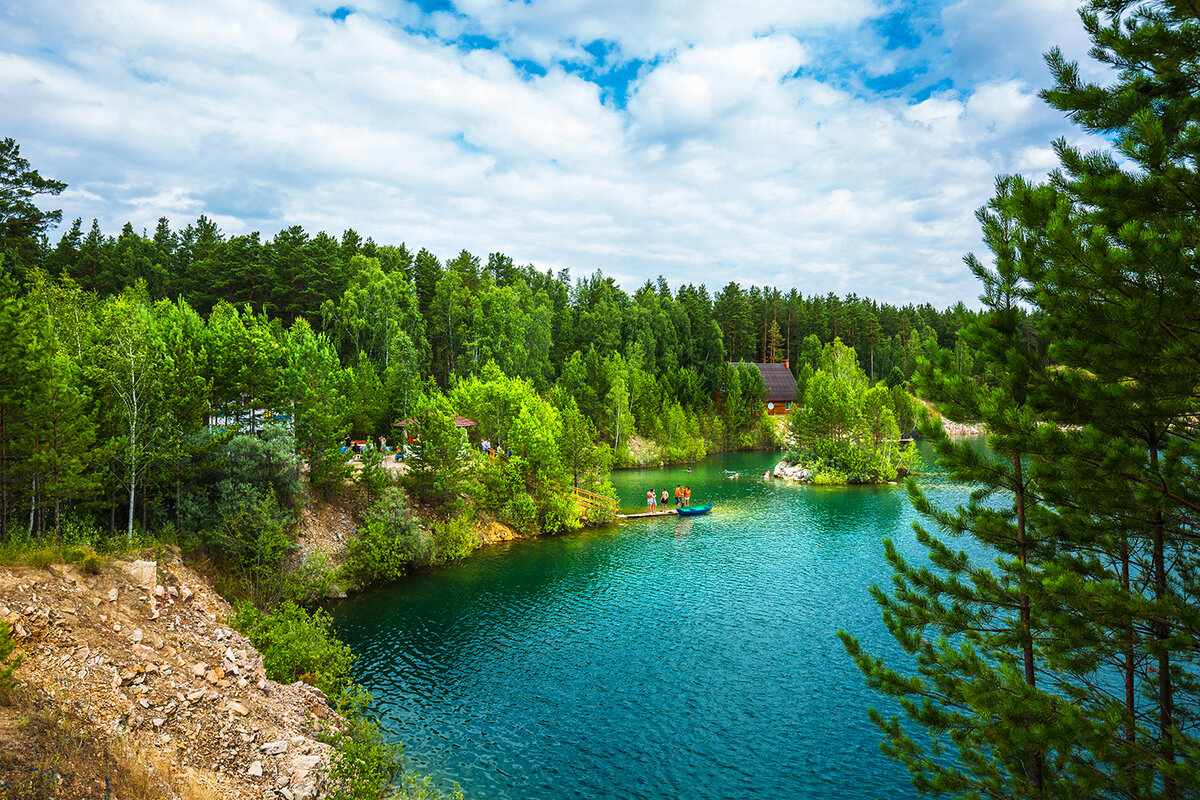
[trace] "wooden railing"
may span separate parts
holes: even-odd
[[[562,494],[570,496],[580,505],[589,508],[601,508],[615,514],[617,506],[617,500],[596,493],[573,486],[566,486],[557,481],[549,482]]]

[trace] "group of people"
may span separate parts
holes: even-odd
[[[356,460],[361,460],[363,453],[377,451],[383,454],[393,454],[393,449],[389,447],[386,437],[381,435],[377,437],[377,444],[367,440],[353,440],[350,434],[346,434],[340,444],[339,451],[344,454],[350,454]],[[394,459],[399,462],[404,456],[404,449],[402,445],[398,445],[395,449]]]
[[[669,502],[669,489],[663,488],[660,501],[654,489],[647,491],[647,512],[653,512],[657,510],[660,504],[662,509],[667,510]],[[690,505],[691,490],[689,486],[677,485],[674,495],[676,509],[682,506],[686,506]]]

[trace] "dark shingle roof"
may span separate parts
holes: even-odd
[[[764,402],[785,403],[792,402],[795,398],[796,381],[789,368],[781,363],[755,363],[754,366],[758,368],[763,378],[766,389]]]

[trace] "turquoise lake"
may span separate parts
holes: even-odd
[[[624,510],[644,510],[646,491],[691,484],[693,505],[717,504],[706,517],[631,520],[600,530],[484,548],[458,565],[422,572],[388,588],[356,597],[333,608],[337,630],[358,656],[355,677],[375,696],[374,707],[390,737],[405,744],[406,764],[447,785],[457,781],[472,800],[547,800],[563,798],[888,798],[916,798],[904,770],[878,753],[879,732],[866,718],[867,706],[887,707],[867,688],[835,635],[839,627],[855,633],[873,653],[900,657],[867,591],[871,583],[890,584],[881,539],[890,536],[910,558],[922,557],[910,526],[916,518],[902,486],[821,488],[761,479],[780,454],[754,453],[712,457],[700,465],[614,473]],[[965,490],[926,479],[931,498],[945,506],[965,499]],[[740,479],[728,480],[725,470],[740,470]]]

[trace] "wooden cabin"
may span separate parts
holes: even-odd
[[[796,399],[796,380],[790,371],[789,363],[785,359],[784,363],[758,363],[752,364],[760,371],[766,389],[764,403],[766,413],[773,416],[786,414],[792,410],[792,406]]]

